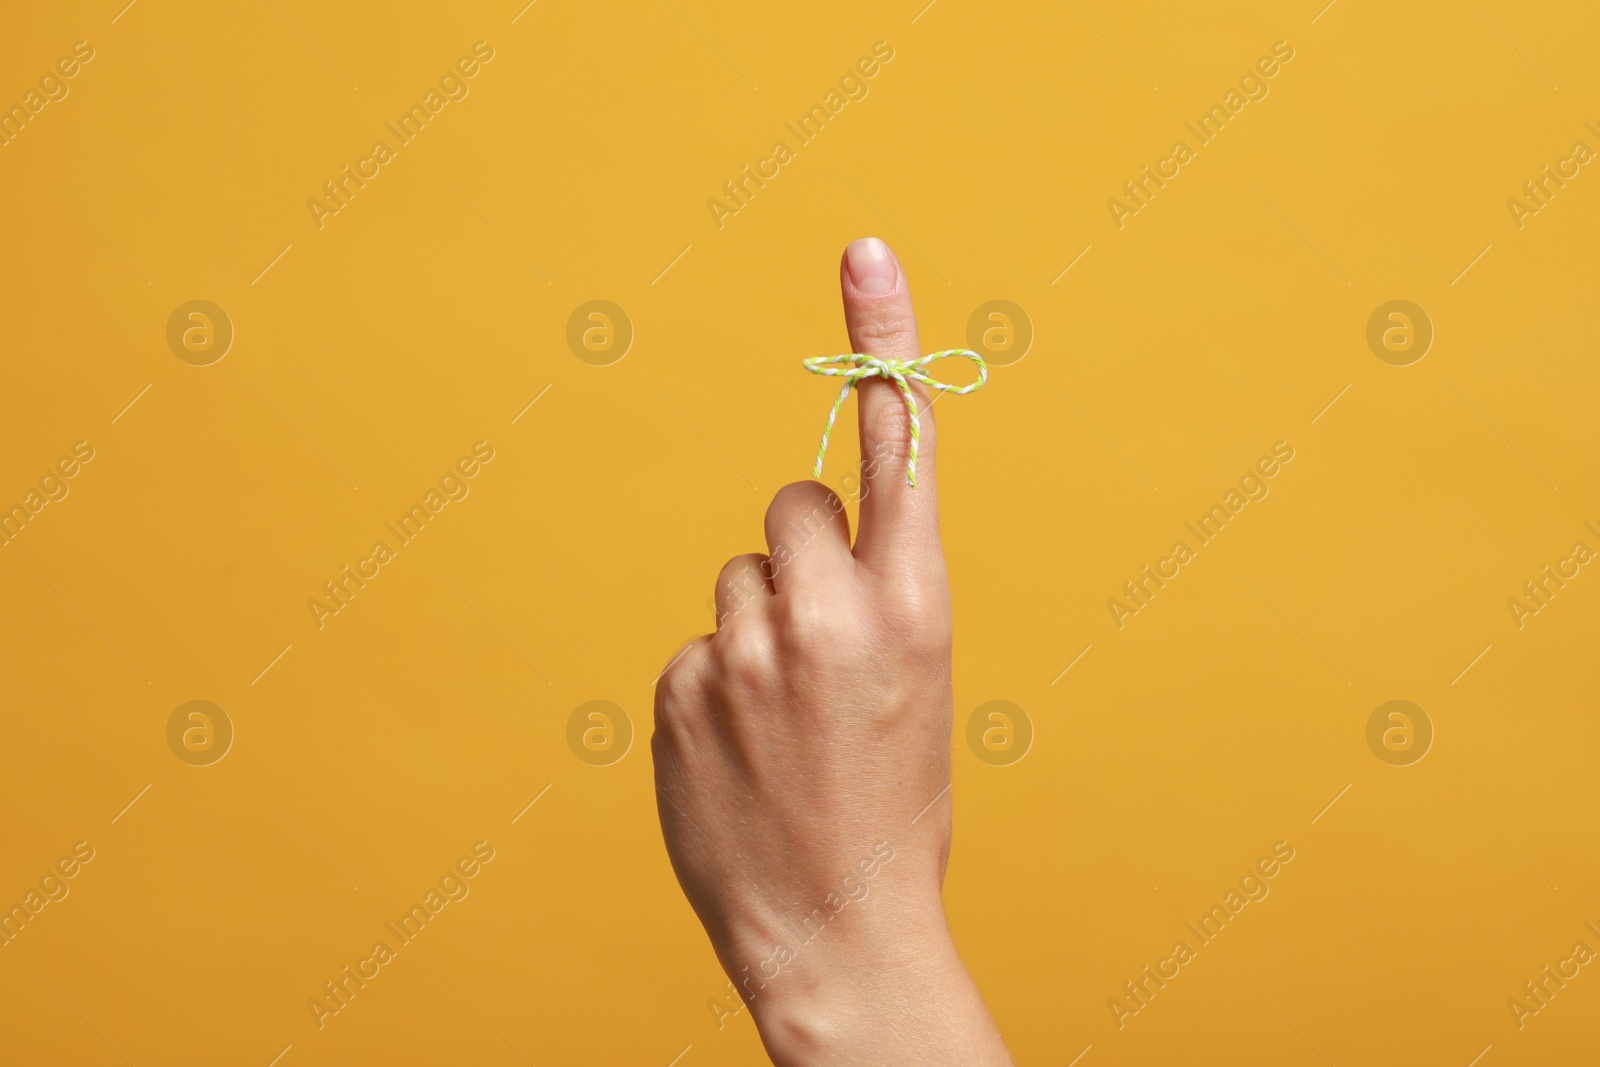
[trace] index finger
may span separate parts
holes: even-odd
[[[857,384],[863,487],[855,558],[871,567],[884,568],[903,562],[913,564],[939,551],[936,472],[935,468],[936,436],[928,389],[912,381],[903,390],[898,383],[874,376]],[[910,362],[921,357],[918,334],[907,281],[896,257],[880,239],[868,237],[851,243],[841,262],[841,285],[845,318],[853,352]],[[916,440],[916,487],[906,484],[913,440]],[[910,405],[916,406],[916,433],[914,437]]]

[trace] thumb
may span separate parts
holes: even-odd
[[[917,382],[908,383],[918,422],[915,488],[906,483],[914,436],[906,396],[897,383],[874,377],[857,385],[863,485],[856,558],[871,567],[884,569],[901,563],[914,566],[939,549],[935,463],[935,433],[928,390]],[[853,352],[910,362],[920,357],[919,339],[907,281],[896,257],[880,239],[863,237],[846,248],[841,267],[841,284],[845,319]]]

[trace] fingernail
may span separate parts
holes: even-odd
[[[895,286],[897,266],[887,246],[879,238],[871,237],[857,240],[851,243],[846,250],[846,262],[851,281],[858,290],[867,295],[880,295],[888,292]]]

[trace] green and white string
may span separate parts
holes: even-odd
[[[987,379],[987,365],[980,354],[967,349],[953,349],[930,354],[919,359],[907,361],[855,353],[825,357],[812,357],[804,360],[805,369],[815,374],[844,377],[846,381],[830,411],[811,476],[819,477],[837,415],[849,395],[851,387],[875,376],[893,382],[900,390],[909,415],[910,439],[907,473],[907,483],[916,487],[916,464],[920,441],[920,424],[917,403],[908,383],[915,380],[932,389],[964,396],[983,386]],[[936,380],[924,372],[927,367],[938,360],[961,355],[977,364],[978,380],[965,386],[956,386]]]

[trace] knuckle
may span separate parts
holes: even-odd
[[[906,628],[908,639],[925,655],[937,662],[947,661],[953,649],[953,632],[948,617],[943,618],[921,615]]]
[[[765,689],[772,678],[776,657],[769,630],[759,619],[741,619],[720,631],[713,645],[716,674],[735,689],[746,692]]]
[[[909,414],[903,402],[896,398],[896,403],[879,405],[869,416],[869,430],[872,440],[872,458],[881,464],[887,463],[898,464],[909,458],[911,439]]]
[[[698,691],[700,678],[703,672],[705,637],[699,637],[685,646],[667,666],[657,680],[655,694],[658,715],[664,706],[675,708],[689,702]]]
[[[831,599],[818,590],[802,587],[787,591],[774,602],[772,614],[775,644],[785,656],[809,657],[823,655],[835,647],[848,625]]]
[[[686,705],[663,688],[658,688],[654,706],[654,732],[652,736],[653,748],[657,743],[666,744],[669,739],[681,735],[687,723],[688,715]]]
[[[883,596],[884,623],[902,638],[906,649],[929,657],[949,655],[953,642],[953,628],[949,608],[940,598],[929,594],[915,581],[909,579]]]
[[[717,615],[717,626],[719,631],[729,625],[730,621],[747,607],[769,593],[771,576],[770,562],[766,556],[747,555],[734,558],[724,565],[719,575],[713,597]]]
[[[700,733],[705,716],[703,709],[704,703],[698,691],[663,679],[657,688],[654,705],[654,732],[652,736],[652,750],[659,756],[663,748],[681,744],[687,739]]]
[[[876,305],[866,317],[855,325],[854,332],[859,340],[875,342],[875,346],[886,348],[900,345],[915,333],[915,322],[909,311],[898,307],[899,301],[891,301],[886,304]]]
[[[903,466],[910,458],[913,438],[909,410],[897,390],[892,403],[879,403],[869,415],[867,429],[870,440],[871,461],[880,469],[885,465],[895,468]],[[934,443],[934,422],[931,406],[926,400],[920,397],[917,401],[919,436],[919,453],[922,457],[931,455]]]

